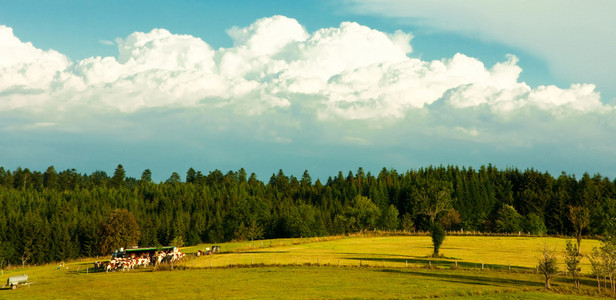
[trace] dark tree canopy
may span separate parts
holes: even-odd
[[[344,234],[364,230],[411,230],[430,231],[433,223],[439,223],[444,229],[486,232],[525,232],[576,236],[609,234],[616,225],[616,181],[597,175],[585,174],[579,178],[564,173],[555,178],[549,174],[534,170],[498,169],[489,165],[478,169],[453,166],[430,167],[401,172],[385,168],[374,174],[359,168],[356,172],[340,171],[327,178],[313,178],[306,169],[298,178],[279,170],[270,177],[261,179],[243,169],[236,171],[200,171],[189,167],[184,181],[176,171],[163,183],[153,183],[151,170],[146,169],[138,180],[127,176],[123,166],[119,164],[110,178],[104,170],[81,175],[76,169],[57,170],[54,166],[39,171],[21,167],[11,170],[0,168],[0,260],[14,264],[36,264],[107,253],[119,247],[168,245],[179,242],[189,245],[245,239],[274,238]],[[587,224],[571,218],[572,207],[586,207]],[[121,234],[122,240],[116,240],[116,232],[123,228],[133,228]]]

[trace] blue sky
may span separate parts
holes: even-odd
[[[557,175],[562,171],[616,176],[615,68],[612,53],[616,53],[616,25],[608,13],[616,9],[612,1],[548,1],[523,3],[479,0],[466,7],[453,0],[431,1],[361,0],[316,1],[0,1],[0,79],[0,165],[13,169],[19,166],[42,170],[52,164],[58,169],[75,168],[84,173],[102,169],[110,174],[119,162],[136,178],[145,168],[151,168],[155,179],[164,180],[174,171],[184,175],[189,166],[201,171],[247,169],[265,180],[279,169],[299,177],[305,168],[317,179],[362,167],[376,173],[383,167],[405,170],[431,165],[450,164],[475,167],[490,163],[500,167],[534,168]]]

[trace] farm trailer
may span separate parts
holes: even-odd
[[[8,287],[12,289],[16,289],[19,285],[27,285],[32,284],[28,282],[28,276],[25,274],[22,275],[12,276],[7,279],[7,284],[3,287]]]

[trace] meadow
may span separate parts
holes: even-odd
[[[57,264],[6,270],[0,279],[4,282],[11,275],[28,274],[33,285],[15,290],[0,290],[0,298],[12,299],[25,298],[35,299],[106,298],[114,297],[135,298],[168,296],[175,298],[201,298],[210,297],[241,298],[441,298],[506,299],[562,299],[597,296],[595,280],[585,277],[581,290],[575,289],[570,279],[560,275],[554,284],[554,291],[545,292],[542,277],[535,272],[536,258],[545,244],[559,255],[559,268],[563,270],[565,239],[552,237],[514,237],[448,236],[442,248],[445,259],[428,258],[431,251],[430,236],[359,236],[269,240],[220,244],[221,253],[199,257],[188,256],[171,271],[169,267],[140,269],[123,272],[91,272],[92,263],[96,258],[87,259],[66,263],[62,268]],[[587,252],[600,243],[595,240],[582,240],[582,251]],[[212,245],[201,245],[181,249],[188,254]],[[588,259],[583,259],[583,273],[589,273]]]

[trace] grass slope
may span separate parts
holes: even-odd
[[[276,240],[262,242],[221,244],[221,250],[230,252],[197,258],[190,258],[182,263],[179,270],[153,272],[151,268],[109,273],[84,273],[94,259],[72,262],[59,269],[57,264],[6,271],[1,279],[4,283],[8,276],[26,273],[35,284],[15,290],[0,290],[0,299],[10,299],[137,298],[204,298],[208,297],[243,298],[399,298],[463,297],[478,299],[569,299],[574,291],[569,280],[563,277],[555,282],[555,288],[565,294],[545,293],[540,276],[532,273],[481,270],[479,264],[483,263],[492,267],[512,265],[519,268],[533,268],[539,250],[546,243],[557,248],[557,252],[563,252],[565,240],[556,238],[478,237],[448,237],[442,250],[445,255],[456,259],[445,259],[438,262],[440,270],[424,268],[430,251],[430,237],[393,237],[366,237]],[[581,293],[594,295],[594,281],[587,279]],[[582,243],[582,250],[587,252],[598,242],[586,240]],[[450,262],[457,261],[462,268],[470,265],[471,269],[451,269]],[[186,252],[206,246],[184,248]],[[438,263],[431,258],[434,267]]]
[[[310,239],[259,241],[251,243],[233,243],[221,245],[221,251],[234,251],[224,256],[208,256],[193,262],[194,266],[201,267],[257,264],[322,264],[356,266],[361,265],[392,267],[408,267],[406,266],[424,267],[430,264],[449,268],[457,262],[459,267],[481,269],[482,265],[486,268],[508,270],[510,265],[512,270],[523,270],[534,269],[537,263],[537,258],[545,245],[557,254],[561,269],[564,269],[564,253],[566,239],[560,238],[463,236],[448,236],[440,250],[447,258],[437,259],[427,257],[433,252],[431,238],[427,236],[376,236],[378,237],[314,239],[321,242],[304,242]],[[599,246],[599,240],[582,240],[582,253],[589,253],[593,247]],[[590,272],[590,265],[587,259],[583,259],[582,264],[582,272]],[[189,253],[206,247],[205,246],[186,248]]]

